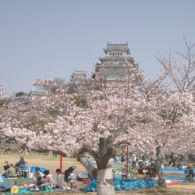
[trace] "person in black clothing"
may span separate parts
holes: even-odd
[[[66,183],[69,183],[70,179],[69,178],[70,174],[76,169],[76,166],[72,166],[70,167],[66,170],[64,172],[64,179]]]
[[[16,163],[15,166],[16,171],[19,176],[22,172],[22,170],[24,170],[26,162],[25,163],[24,158],[25,157],[21,156],[19,162]]]
[[[38,176],[40,177],[37,177],[37,180],[35,184],[30,186],[29,189],[31,191],[45,191],[45,184],[44,186],[42,177]]]
[[[138,169],[138,174],[144,175],[143,169],[141,168]]]
[[[190,181],[191,182],[193,182],[193,177],[195,177],[195,175],[192,168],[190,167],[186,168],[188,169],[188,175],[186,175],[186,179]]]
[[[38,186],[38,187],[42,185],[43,183],[42,177],[38,176],[40,177],[37,177],[36,185]]]
[[[25,167],[26,161],[25,163],[24,158],[25,157],[21,156],[20,160],[17,164],[17,167],[21,170],[23,170]]]
[[[175,153],[171,153],[170,158],[169,165],[175,167],[176,165],[176,158],[174,154]]]
[[[4,166],[4,171],[7,171],[8,170],[10,166],[9,167],[8,161],[5,161]]]
[[[8,161],[5,161],[3,169],[2,175],[7,176],[7,172],[10,167],[10,164],[9,166]]]

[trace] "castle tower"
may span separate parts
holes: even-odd
[[[69,83],[69,87],[71,88],[75,88],[79,90],[84,90],[88,88],[88,82],[86,74],[84,71],[75,71],[72,75]]]
[[[130,56],[130,51],[127,43],[123,44],[111,44],[109,43],[108,42],[106,50],[105,48],[104,51],[106,55],[105,57],[99,58],[100,61],[101,62],[96,64],[96,69],[95,71],[100,73],[99,75],[102,80],[109,81],[118,81],[122,80],[125,76],[131,73],[131,67],[138,68],[138,65],[134,63],[134,61],[133,57]]]

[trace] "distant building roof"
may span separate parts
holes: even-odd
[[[109,52],[114,52],[112,51],[121,52],[127,52],[127,54],[131,54],[130,53],[128,46],[128,43],[122,44],[113,44],[107,43],[107,48],[105,49],[104,50],[106,54]]]
[[[43,96],[48,95],[48,91],[45,89],[32,89],[30,92],[31,95],[34,96]]]
[[[83,71],[74,71],[73,75],[74,73],[76,75],[77,74],[81,75],[85,75],[87,74]]]
[[[86,73],[83,71],[75,71],[72,75],[70,80],[69,83],[69,87],[71,87],[75,88],[75,87],[80,90],[84,90],[88,88],[89,83],[87,79]]]
[[[87,77],[85,72],[83,71],[75,71],[72,75],[70,81],[71,83],[78,80],[87,80]]]

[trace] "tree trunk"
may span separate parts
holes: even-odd
[[[113,144],[114,140],[112,136],[107,137],[109,138],[100,138],[99,143],[99,151],[97,152],[92,150],[87,146],[83,146],[79,152],[77,158],[86,169],[89,173],[92,176],[97,179],[97,194],[100,195],[115,195],[115,192],[113,179],[112,164],[111,159],[114,155],[115,154],[115,150],[113,148]],[[89,161],[80,155],[84,153],[87,152],[92,155],[95,160],[97,164],[97,168],[93,167]]]
[[[97,169],[85,158],[83,157],[79,159],[79,162],[83,165],[90,175],[91,176],[93,176],[96,180],[97,176]]]
[[[166,180],[163,176],[162,169],[161,168],[162,160],[160,147],[159,145],[156,149],[156,153],[157,163],[157,167],[158,181],[158,186],[162,187],[166,187]]]
[[[101,169],[97,170],[97,195],[115,195],[115,191],[114,187],[113,176],[112,167],[108,167],[110,168]]]

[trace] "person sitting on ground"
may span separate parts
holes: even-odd
[[[35,184],[39,187],[43,184],[43,178],[40,176],[38,176]]]
[[[4,171],[7,171],[8,170],[10,166],[9,167],[8,161],[5,161],[4,166]]]
[[[188,169],[188,175],[186,175],[186,179],[190,181],[191,182],[193,182],[193,177],[195,177],[195,175],[193,169],[190,167],[186,168]]]
[[[54,187],[58,188],[62,188],[60,189],[64,188],[65,184],[64,178],[64,174],[62,174],[60,169],[56,169],[56,176],[57,174],[56,182],[56,186]]]
[[[39,177],[43,178],[44,174],[41,172],[39,167],[37,167],[35,173],[34,172],[33,177],[34,181],[37,181],[38,176]]]
[[[83,178],[81,173],[79,172],[77,175],[76,180],[79,181],[83,181]]]
[[[17,166],[20,170],[24,170],[26,162],[25,161],[23,155],[22,157],[21,155],[20,160],[17,164]]]
[[[10,166],[7,171],[7,176],[10,177],[16,177],[17,176],[16,171],[16,169],[15,169],[13,164],[10,164]]]
[[[139,167],[138,172],[137,178],[145,178],[146,176],[144,173],[144,169],[142,168],[140,168]]]
[[[20,171],[23,170],[25,166],[25,162],[23,156],[21,156],[19,161],[15,164],[16,171],[18,175],[22,172]]]
[[[158,176],[155,168],[151,167],[148,167],[148,172],[147,173],[149,177],[154,178],[158,178]]]
[[[44,191],[45,189],[45,185],[43,183],[43,178],[39,176],[38,176],[35,184],[30,184],[28,187],[29,190],[32,191]]]
[[[2,173],[2,175],[7,176],[7,170],[8,170],[10,166],[9,167],[8,161],[5,161],[3,169],[4,169]]]
[[[56,182],[54,176],[51,174],[50,174],[49,170],[45,170],[44,173],[43,183],[46,184],[50,184],[50,191],[52,191],[52,187],[53,189],[56,185]]]

